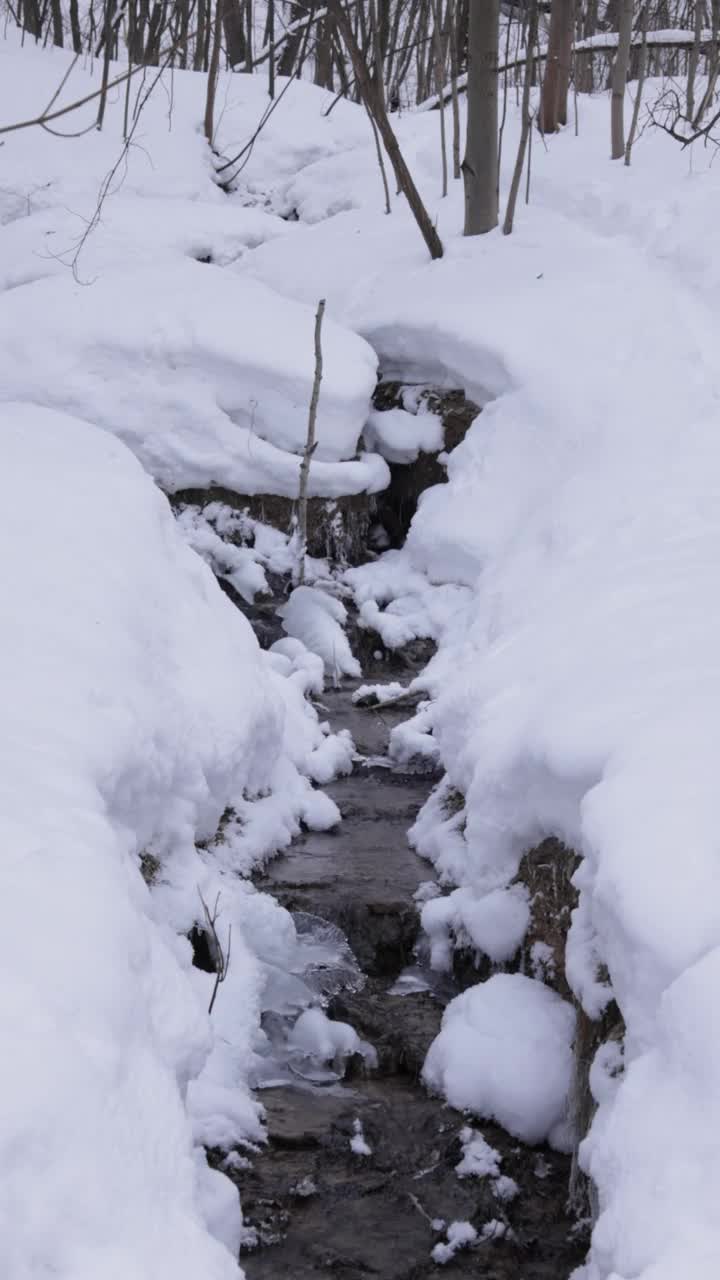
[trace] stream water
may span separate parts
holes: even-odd
[[[357,1054],[341,1066],[294,1058],[288,1047],[294,1014],[288,1011],[287,989],[280,976],[278,1006],[264,1015],[270,1053],[257,1083],[267,1115],[269,1141],[265,1150],[231,1173],[240,1189],[246,1226],[254,1230],[256,1246],[242,1252],[242,1263],[250,1280],[305,1280],[325,1274],[353,1280],[369,1276],[403,1280],[440,1275],[482,1275],[490,1280],[563,1280],[583,1258],[587,1240],[566,1208],[569,1160],[546,1148],[526,1149],[492,1123],[474,1124],[502,1157],[502,1172],[518,1183],[518,1194],[510,1201],[498,1199],[491,1178],[457,1177],[463,1126],[474,1123],[427,1094],[419,1078],[427,1048],[438,1030],[445,1004],[458,989],[449,977],[439,981],[423,963],[414,893],[432,871],[408,846],[407,832],[434,779],[358,761],[353,773],[328,787],[344,818],[337,833],[305,833],[285,855],[273,860],[257,883],[293,912],[307,948],[307,969],[300,980],[316,992],[330,1017],[351,1024],[378,1054],[374,1070]],[[324,713],[334,729],[350,728],[360,757],[383,758],[392,725],[408,715],[407,709],[364,710],[353,706],[351,685],[323,695]],[[430,1255],[455,1220],[473,1223],[481,1242],[458,1252],[442,1267]]]

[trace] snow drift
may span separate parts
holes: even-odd
[[[3,405],[0,418],[6,490],[0,514],[0,551],[6,607],[0,643],[4,728],[0,774],[5,939],[0,966],[0,1012],[4,1047],[0,1072],[0,1271],[16,1280],[48,1273],[72,1280],[147,1280],[160,1274],[227,1280],[238,1274],[232,1254],[208,1235],[207,1222],[235,1249],[241,1222],[235,1190],[195,1154],[185,1103],[189,1083],[200,1072],[213,1044],[206,1012],[208,976],[191,969],[190,945],[165,924],[140,874],[139,857],[148,848],[171,883],[175,864],[195,863],[193,894],[205,876],[193,842],[212,834],[229,800],[266,784],[283,749],[283,706],[247,622],[226,602],[205,566],[182,542],[166,503],[124,445],[84,423],[32,406]],[[258,994],[253,957],[237,936],[235,1037],[241,1041]]]

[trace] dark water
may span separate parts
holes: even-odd
[[[327,788],[344,814],[338,833],[303,835],[287,855],[273,861],[259,884],[288,908],[330,921],[344,931],[368,979],[363,989],[337,993],[329,1003],[328,1014],[348,1022],[379,1051],[379,1070],[323,1087],[285,1086],[260,1092],[268,1120],[269,1144],[248,1169],[233,1174],[240,1188],[246,1225],[256,1229],[258,1246],[241,1257],[249,1279],[304,1280],[325,1275],[357,1280],[370,1276],[399,1280],[443,1275],[475,1275],[490,1280],[563,1280],[583,1259],[587,1241],[565,1209],[570,1161],[547,1148],[525,1149],[492,1123],[474,1123],[502,1156],[502,1172],[516,1180],[520,1193],[511,1201],[499,1201],[488,1179],[459,1179],[454,1169],[462,1155],[458,1134],[470,1120],[427,1094],[418,1079],[427,1048],[439,1028],[443,1007],[454,991],[451,981],[437,982],[420,967],[412,972],[409,987],[421,987],[424,975],[431,988],[396,995],[395,980],[413,962],[419,922],[412,896],[421,882],[432,878],[432,869],[407,847],[407,830],[433,784],[431,777],[357,765],[353,774]],[[390,727],[409,714],[406,710],[367,711],[353,707],[350,687],[323,695],[332,728],[349,727],[361,754],[376,757],[385,751]],[[438,1220],[471,1222],[477,1231],[494,1219],[507,1234],[459,1252],[443,1267],[431,1261],[431,1248],[446,1236]],[[371,1155],[355,1154],[350,1145],[358,1120]]]

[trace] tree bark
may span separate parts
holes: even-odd
[[[556,132],[560,126],[567,124],[567,103],[573,39],[574,9],[574,0],[552,0],[547,62],[542,90],[539,126],[542,133]]]
[[[465,192],[465,236],[483,234],[495,228],[498,222],[498,68],[499,0],[470,0],[467,92],[468,112],[466,151],[462,167]]]
[[[244,12],[239,0],[226,0],[223,6],[222,25],[224,32],[226,53],[231,67],[238,67],[245,63],[247,55],[247,44],[245,32]]]
[[[622,0],[620,16],[617,55],[613,67],[611,85],[611,155],[613,159],[623,159],[625,154],[624,109],[625,95],[632,39],[633,13],[633,0]]]
[[[212,146],[214,131],[214,113],[216,93],[219,71],[222,23],[224,6],[224,0],[217,0],[214,23],[211,54],[208,73],[205,113],[204,120],[204,133],[209,146]]]

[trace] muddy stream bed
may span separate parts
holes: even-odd
[[[415,893],[421,882],[432,879],[432,868],[409,849],[407,831],[434,783],[431,776],[357,762],[352,774],[327,787],[344,818],[335,833],[306,833],[257,880],[258,887],[274,895],[299,920],[326,920],[343,931],[365,977],[330,996],[325,1009],[330,1017],[348,1023],[377,1050],[378,1068],[369,1072],[360,1060],[351,1058],[344,1079],[319,1082],[285,1080],[258,1093],[266,1110],[269,1140],[265,1149],[231,1174],[240,1190],[246,1226],[255,1230],[256,1247],[242,1251],[241,1261],[250,1280],[300,1280],[321,1275],[405,1280],[440,1275],[481,1275],[489,1280],[563,1280],[584,1257],[587,1241],[566,1208],[569,1159],[545,1147],[525,1148],[495,1125],[460,1115],[426,1092],[419,1079],[425,1054],[439,1027],[444,1006],[460,988],[448,976],[440,980],[423,967]],[[377,759],[385,754],[390,728],[411,713],[406,709],[361,710],[352,704],[352,685],[323,694],[323,712],[334,729],[350,728],[359,756]],[[455,1169],[463,1153],[458,1133],[471,1123],[502,1156],[502,1173],[516,1181],[520,1192],[510,1201],[499,1200],[490,1178],[458,1177]],[[470,1221],[480,1236],[487,1223],[498,1223],[495,1234],[438,1266],[430,1255],[453,1221]],[[350,1145],[359,1123],[369,1154],[357,1154]]]

